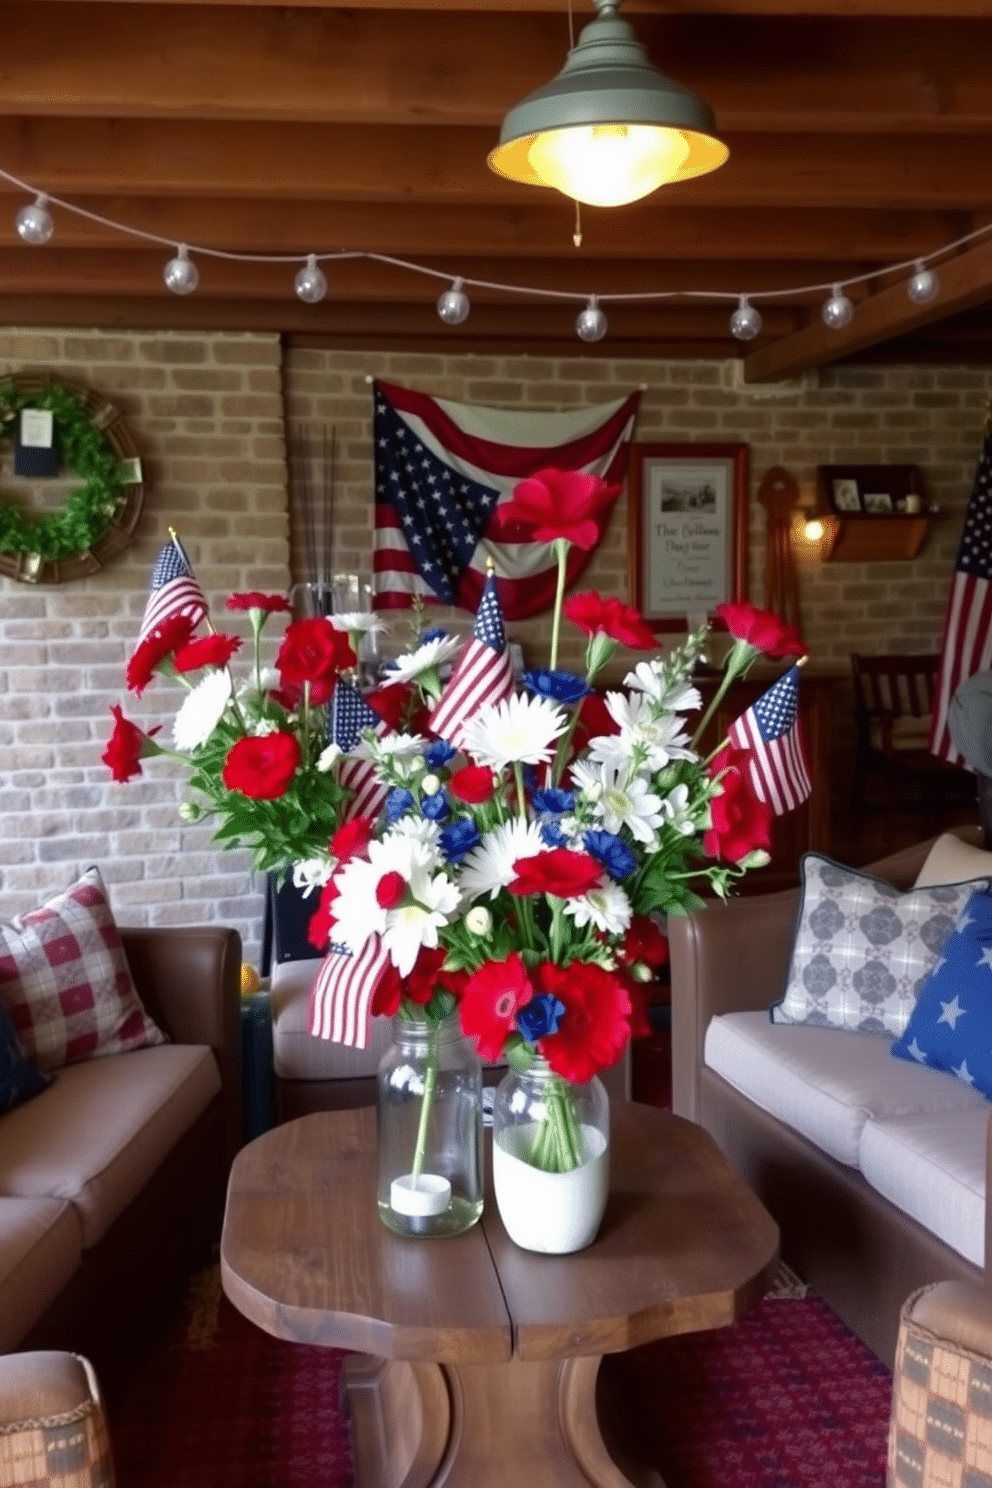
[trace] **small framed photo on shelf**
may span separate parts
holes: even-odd
[[[866,492],[864,496],[864,509],[866,513],[891,513],[894,509],[893,499],[890,494],[882,492]]]
[[[863,509],[856,480],[852,478],[835,478],[832,483],[832,499],[834,510],[839,513],[860,513]]]

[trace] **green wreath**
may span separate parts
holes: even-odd
[[[0,440],[11,441],[21,409],[28,407],[51,411],[62,456],[84,482],[56,511],[32,518],[13,503],[0,497],[0,553],[39,555],[42,560],[61,560],[84,554],[100,539],[125,499],[119,459],[103,431],[94,424],[83,403],[65,387],[55,383],[31,390],[7,382],[0,384]]]

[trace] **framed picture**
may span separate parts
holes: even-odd
[[[866,513],[891,513],[894,509],[893,499],[890,494],[878,492],[866,492],[863,499],[864,509]]]
[[[851,478],[833,479],[832,488],[832,495],[834,510],[842,513],[861,512],[863,508],[860,499],[857,481]]]
[[[711,614],[717,604],[742,598],[745,589],[749,447],[741,443],[648,443],[631,445],[628,476],[629,541],[631,601],[655,630],[686,629],[688,615]]]

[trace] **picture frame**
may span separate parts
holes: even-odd
[[[743,599],[746,590],[749,447],[746,443],[632,443],[627,474],[630,600],[653,630],[686,630],[688,615],[712,614],[718,604]]]
[[[837,513],[860,513],[864,510],[859,492],[858,483],[854,478],[835,478],[832,483],[832,502],[834,509]]]
[[[877,514],[892,513],[895,508],[891,494],[884,492],[865,492],[863,499],[863,505],[865,513]]]

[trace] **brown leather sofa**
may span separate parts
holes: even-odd
[[[89,1357],[106,1385],[118,1377],[129,1346],[146,1330],[156,1304],[173,1298],[219,1236],[228,1168],[240,1142],[240,938],[235,931],[218,927],[120,928],[136,987],[146,1010],[171,1039],[166,1045],[92,1059],[60,1071],[51,1087],[0,1117],[0,1350],[66,1349]]]
[[[856,1170],[833,1159],[804,1137],[756,1105],[704,1064],[704,1038],[714,1015],[768,1008],[785,986],[798,899],[797,889],[772,895],[744,898],[670,920],[673,1087],[673,1111],[704,1126],[780,1225],[782,1257],[886,1363],[892,1365],[902,1303],[911,1292],[940,1278],[983,1282],[984,1272],[881,1196]],[[904,890],[912,886],[932,844],[924,843],[870,865],[866,870]],[[992,1225],[985,1207],[986,1256],[992,1256]],[[978,844],[978,831],[958,833]],[[986,1194],[992,1190],[987,1152]]]

